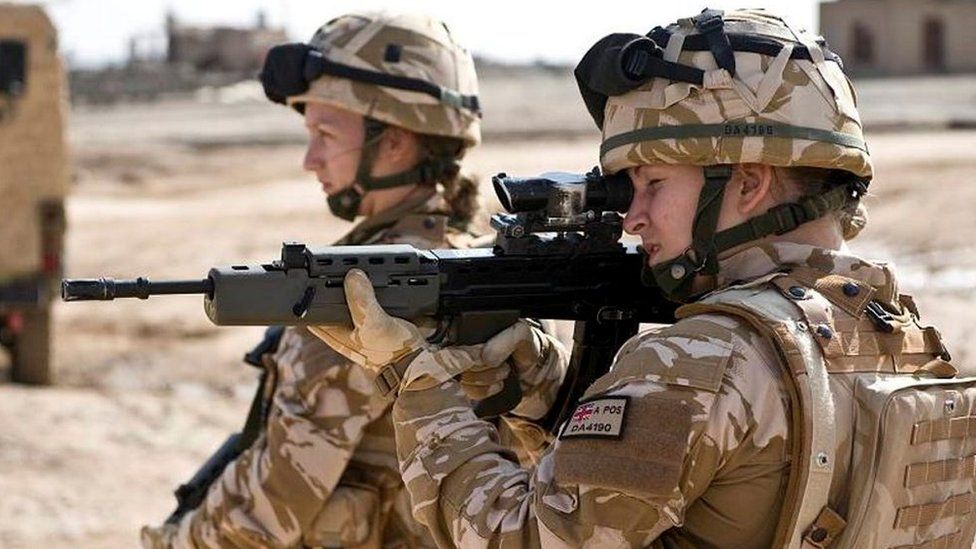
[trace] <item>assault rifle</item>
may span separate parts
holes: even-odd
[[[641,284],[643,256],[637,248],[620,243],[623,219],[619,212],[627,210],[633,193],[627,174],[605,177],[596,169],[584,175],[555,172],[532,178],[514,178],[501,173],[492,179],[495,192],[508,214],[494,215],[491,223],[497,234],[493,248],[450,250],[421,250],[405,245],[310,247],[296,242],[283,243],[280,259],[260,265],[236,265],[212,268],[206,279],[177,281],[90,279],[63,280],[62,297],[66,301],[142,298],[164,294],[203,294],[206,314],[216,325],[312,325],[350,321],[343,291],[343,277],[352,268],[364,269],[374,286],[378,301],[389,314],[408,319],[431,316],[441,320],[440,329],[432,338],[446,343],[469,344],[482,342],[520,318],[576,320],[571,365],[558,402],[543,424],[554,430],[585,389],[608,368],[618,347],[636,332],[640,322],[673,323],[674,306],[658,292]],[[475,410],[483,418],[512,410],[522,394],[513,375],[500,394],[481,402]]]

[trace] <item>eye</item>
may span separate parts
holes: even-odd
[[[321,138],[324,139],[334,138],[336,134],[327,127],[323,125],[317,125],[314,130],[316,135]]]
[[[650,189],[657,188],[658,184],[664,181],[663,179],[651,179],[646,183],[646,187]]]

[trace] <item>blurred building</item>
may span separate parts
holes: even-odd
[[[272,46],[288,41],[284,29],[268,27],[264,13],[259,11],[251,28],[220,26],[192,26],[181,24],[172,13],[167,15],[163,29],[130,36],[129,57],[124,65],[90,69],[71,70],[69,74],[72,103],[101,104],[122,101],[152,101],[164,96],[185,96],[207,87],[219,88],[254,78],[263,64],[266,53]]]
[[[288,41],[284,29],[267,27],[264,12],[258,12],[254,28],[188,26],[180,24],[172,13],[167,16],[166,25],[167,44],[166,59],[167,63],[175,65],[186,65],[202,71],[220,71],[241,72],[256,71],[262,66],[266,52],[274,45]]]
[[[840,0],[820,3],[820,19],[821,33],[826,39],[832,50],[841,55],[849,72],[855,75],[869,75],[873,76],[933,73],[953,73],[976,72],[976,0]]]

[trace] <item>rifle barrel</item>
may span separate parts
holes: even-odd
[[[112,300],[118,298],[135,298],[146,299],[151,295],[194,294],[213,294],[213,284],[210,279],[192,280],[158,281],[153,282],[144,277],[140,277],[133,280],[116,280],[112,278],[103,277],[95,279],[66,279],[62,281],[62,300],[70,301]]]

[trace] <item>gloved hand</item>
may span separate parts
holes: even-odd
[[[518,321],[489,340],[484,344],[481,357],[484,367],[500,364],[512,363],[518,374],[523,398],[512,413],[530,419],[540,419],[548,412],[557,395],[568,365],[568,354],[558,339],[546,333],[534,323],[523,319]]]
[[[411,322],[389,316],[378,303],[371,283],[363,270],[351,269],[344,278],[344,290],[353,325],[326,325],[309,327],[310,331],[338,352],[361,366],[377,379],[378,389],[387,396],[395,396],[404,385],[413,390],[421,390],[444,382],[481,364],[482,345],[439,348],[427,342],[421,330]]]
[[[366,369],[377,381],[377,386],[384,395],[394,396],[401,390],[422,390],[443,382],[460,374],[460,383],[469,398],[479,401],[500,391],[509,372],[509,361],[519,373],[524,398],[515,412],[524,417],[537,418],[545,414],[554,399],[565,371],[566,354],[559,342],[525,321],[518,321],[483,344],[441,348],[427,342],[421,329],[411,322],[389,316],[378,303],[371,283],[363,271],[353,268],[344,278],[344,289],[353,325],[326,325],[309,327],[310,331],[335,350]]]
[[[458,379],[461,388],[467,397],[473,401],[482,401],[501,392],[512,369],[506,361],[498,364],[476,364],[466,371],[461,373]]]

